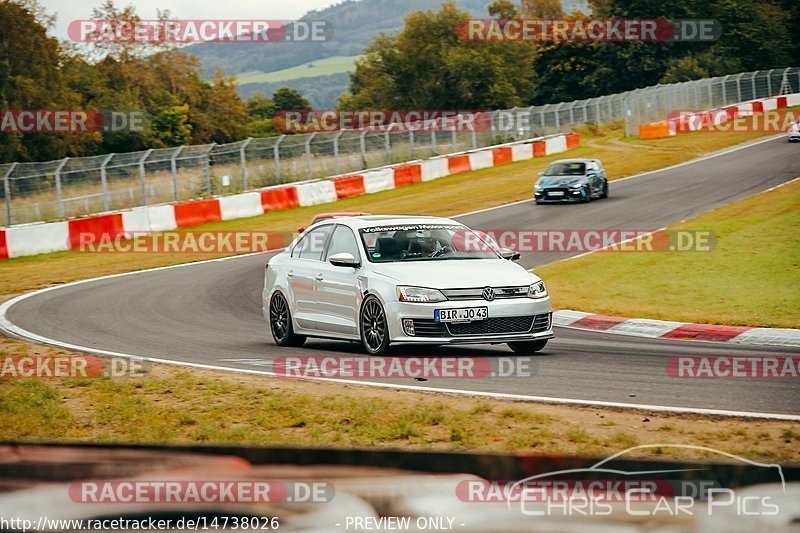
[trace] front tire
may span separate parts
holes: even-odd
[[[609,188],[608,181],[604,181],[603,187],[603,191],[600,197],[604,199],[609,197]]]
[[[592,199],[591,194],[591,189],[589,185],[586,185],[583,191],[584,195],[584,196],[582,200],[583,203],[587,203],[591,202]]]
[[[362,305],[359,322],[360,326],[360,335],[363,347],[368,354],[377,356],[386,354],[389,347],[389,335],[388,326],[384,309],[379,299],[374,296],[368,296],[364,301]]]
[[[306,340],[306,336],[294,334],[292,321],[288,303],[285,298],[280,292],[276,292],[271,299],[269,311],[270,319],[270,328],[274,341],[278,346],[287,347],[298,347],[303,345]]]
[[[531,355],[544,349],[548,341],[549,340],[545,340],[514,342],[507,343],[508,346],[512,351],[521,355]]]

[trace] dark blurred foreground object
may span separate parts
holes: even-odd
[[[671,471],[659,479],[714,480],[722,487],[735,488],[737,497],[763,503],[751,504],[747,511],[762,511],[761,515],[741,515],[735,507],[718,509],[709,517],[696,508],[693,516],[653,513],[654,502],[637,502],[636,510],[652,511],[636,517],[627,511],[625,502],[615,502],[606,516],[547,514],[535,517],[521,512],[519,503],[468,501],[464,486],[488,479],[510,481],[545,473],[575,469],[584,470],[570,479],[600,478],[586,470],[602,459],[537,455],[498,455],[465,453],[306,449],[218,446],[186,447],[161,446],[0,444],[0,522],[4,531],[11,518],[24,519],[36,524],[43,515],[50,520],[104,518],[142,519],[148,517],[173,520],[222,517],[261,518],[251,529],[262,531],[267,519],[275,519],[281,531],[353,531],[353,518],[409,517],[409,531],[431,530],[428,519],[453,517],[452,529],[464,532],[494,531],[523,532],[535,525],[538,531],[651,530],[655,527],[672,531],[724,531],[785,530],[797,527],[800,515],[800,482],[800,467],[783,467],[786,489],[776,480],[773,469],[746,464],[694,463],[641,460],[615,460],[612,467],[626,472]],[[96,482],[176,481],[185,483],[268,481],[287,488],[285,497],[266,503],[81,503],[75,488],[85,481]],[[292,501],[293,485],[321,484],[327,487],[318,502]],[[769,516],[763,502],[765,497],[779,509]],[[543,510],[543,503],[526,504],[527,511]],[[39,531],[59,531],[45,527]]]

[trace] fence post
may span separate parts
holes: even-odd
[[[307,172],[307,178],[311,180],[312,174],[312,168],[310,146],[311,142],[317,134],[317,132],[313,132],[315,133],[311,133],[305,143],[305,153]]]
[[[245,140],[243,144],[240,148],[240,160],[242,171],[242,187],[245,192],[248,188],[248,171],[246,163],[246,156],[245,151],[248,145],[252,142],[253,138],[250,137]]]
[[[559,114],[560,108],[565,104],[563,103],[559,103],[554,111],[555,117],[555,126],[556,132],[560,132],[560,118]]]
[[[414,155],[414,132],[413,130],[409,130],[409,139],[410,153],[410,157],[413,161]]]
[[[477,149],[477,133],[474,127],[471,130],[471,134],[473,149]]]
[[[335,174],[340,174],[339,153],[339,139],[344,132],[343,130],[336,133],[333,142],[334,158]]]
[[[768,92],[767,96],[769,97],[773,96],[771,80],[771,76],[774,70],[775,69],[771,69],[767,74],[767,84]]]
[[[142,199],[142,205],[147,205],[146,175],[145,170],[145,161],[150,155],[153,151],[153,149],[148,149],[145,153],[141,160],[139,162],[139,169],[141,185]]]
[[[549,104],[545,104],[543,109],[541,111],[540,115],[541,119],[541,123],[542,133],[544,134],[546,131],[546,114],[547,108],[551,105]]]
[[[758,98],[757,93],[757,88],[755,80],[756,76],[760,71],[755,71],[757,72],[752,73],[751,77],[752,99],[754,99]]]
[[[391,149],[390,136],[389,138],[390,133],[391,125],[384,134],[384,142],[386,154],[386,160],[387,164],[391,164],[392,160],[391,155]]]
[[[101,175],[101,185],[103,200],[103,207],[104,211],[110,211],[110,197],[107,184],[107,178],[106,167],[115,154],[111,152],[104,160],[101,165],[100,171]]]
[[[204,187],[207,194],[211,195],[212,193],[210,171],[210,166],[211,162],[210,157],[212,151],[216,144],[212,142],[208,149],[206,151],[204,155],[205,159],[204,168]]]
[[[723,105],[727,105],[728,102],[727,97],[727,89],[726,87],[727,83],[727,79],[728,79],[730,75],[727,75],[723,78],[722,83],[722,93]]]
[[[286,136],[285,134],[280,136],[273,147],[273,154],[275,166],[275,174],[276,182],[279,183],[281,182],[281,171],[280,154],[279,147],[285,138]]]
[[[12,209],[11,198],[10,177],[14,170],[18,164],[17,162],[13,162],[10,167],[7,171],[4,176],[4,192],[7,215],[7,226],[11,227],[12,223]]]
[[[184,146],[180,146],[171,157],[170,160],[171,177],[172,183],[173,200],[176,201],[178,200],[178,194],[177,171],[177,158],[179,154],[184,150]]]
[[[59,217],[62,218],[65,216],[65,207],[63,201],[62,194],[61,171],[66,164],[66,163],[71,159],[67,157],[62,160],[58,166],[55,171],[55,179],[57,202]]]
[[[431,147],[433,154],[438,154],[437,141],[435,126],[434,127],[431,131],[430,136],[431,134]]]
[[[362,168],[367,168],[368,164],[366,158],[366,148],[365,137],[369,130],[365,130],[361,135],[359,139],[359,142],[362,159]]]

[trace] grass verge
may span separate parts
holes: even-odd
[[[713,232],[717,239],[716,248],[709,252],[618,253],[605,251],[537,268],[536,273],[546,279],[556,307],[606,314],[703,323],[800,328],[800,242],[797,231],[800,226],[800,179],[781,187],[738,201],[669,228],[676,230],[704,230]],[[602,273],[602,284],[593,282],[598,272]]]
[[[483,452],[549,453],[603,456],[639,444],[663,443],[704,445],[754,459],[794,463],[800,462],[800,424],[791,422],[735,419],[490,400],[287,379],[283,379],[154,365],[146,376],[117,379],[0,379],[0,428],[5,439],[19,441],[63,441],[157,443],[185,443],[204,442],[267,445],[394,448],[429,450],[467,450]],[[53,355],[67,352],[0,338],[0,351],[5,355]],[[702,458],[689,450],[656,449],[641,451],[640,457]]]

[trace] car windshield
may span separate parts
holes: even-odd
[[[486,259],[500,258],[495,251],[496,245],[463,225],[441,224],[411,224],[363,228],[359,230],[369,261],[377,263],[443,260]]]
[[[585,163],[577,162],[561,162],[559,163],[552,163],[545,174],[549,176],[579,176],[585,174]]]

